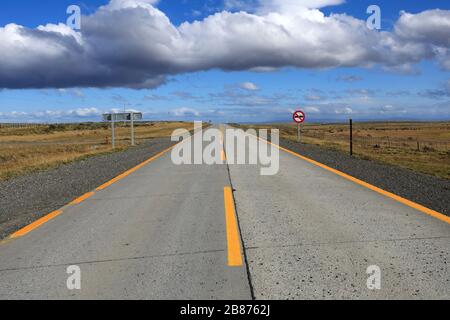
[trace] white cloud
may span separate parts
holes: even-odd
[[[359,81],[363,80],[363,78],[359,76],[355,75],[344,75],[337,77],[337,81],[347,82],[351,82],[350,83]]]
[[[394,111],[394,107],[391,105],[386,105],[380,108],[382,109],[380,110],[382,113],[386,113]]]
[[[338,0],[309,1],[305,0],[260,0],[254,13],[224,11],[213,14],[201,21],[185,22],[178,26],[173,25],[165,14],[156,8],[154,0],[113,0],[108,4],[101,7],[92,15],[83,17],[82,32],[76,32],[63,25],[48,24],[32,30],[12,23],[0,29],[0,88],[124,87],[137,88],[153,88],[165,83],[167,76],[182,73],[214,69],[231,70],[273,70],[289,66],[300,68],[366,67],[379,64],[392,70],[407,68],[425,59],[436,59],[442,67],[450,69],[450,45],[449,40],[450,10],[431,10],[416,14],[402,13],[393,32],[381,32],[368,30],[364,21],[344,14],[325,15],[317,8],[342,3]]]
[[[259,90],[259,87],[255,84],[251,82],[244,82],[239,85],[241,89],[247,90],[250,91],[255,91]]]
[[[395,34],[408,43],[420,43],[428,48],[429,51],[429,55],[435,55],[440,63],[442,68],[450,71],[450,10],[433,9],[416,14],[402,12],[400,17],[395,26]]]
[[[335,114],[351,114],[353,113],[353,109],[349,107],[346,107],[342,108],[338,108],[334,110]]]
[[[383,66],[383,70],[387,72],[400,74],[407,75],[418,75],[421,73],[419,69],[414,65],[410,63],[409,63],[404,64],[387,66]]]
[[[310,101],[319,101],[323,99],[324,98],[318,95],[305,95],[304,98],[305,100]]]
[[[448,48],[450,45],[450,16],[448,10],[435,9],[422,12],[417,14],[413,14],[405,12],[402,12],[400,17],[395,26],[395,31],[398,36],[408,40],[413,40],[421,42],[429,43],[434,45]]]
[[[260,6],[258,10],[262,13],[269,13],[274,12],[285,13],[289,14],[297,12],[306,8],[309,9],[313,9],[342,4],[346,1],[343,0],[259,0]]]
[[[150,8],[155,5],[160,1],[158,0],[111,0],[110,3],[103,7],[104,9],[111,10],[118,10],[126,8],[135,8],[139,7],[144,8]]]
[[[56,91],[61,95],[67,94],[73,96],[73,97],[82,98],[84,97],[84,94],[82,90],[78,89],[69,89],[61,88]]]
[[[69,111],[69,114],[74,115],[80,117],[86,117],[90,116],[99,115],[100,113],[100,111],[96,108],[81,108],[77,109]]]
[[[50,117],[52,120],[65,119],[90,118],[98,119],[102,112],[99,109],[90,107],[92,108],[80,108],[68,110],[46,110],[25,112],[23,111],[15,111],[1,112],[0,116],[7,119],[13,119],[18,122],[22,121],[31,120],[48,120]]]
[[[320,113],[320,109],[318,107],[312,106],[307,106],[309,107],[305,107],[305,112],[310,113]]]
[[[199,112],[196,110],[191,108],[181,107],[183,108],[179,108],[172,111],[173,115],[177,117],[193,116],[197,117],[200,116],[200,112]]]

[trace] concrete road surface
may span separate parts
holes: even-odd
[[[317,299],[385,299],[414,298],[450,299],[450,225],[381,195],[289,154],[281,151],[279,173],[273,176],[260,176],[260,165],[173,165],[170,151],[79,204],[65,208],[63,213],[27,234],[0,244],[0,299]],[[237,246],[245,244],[233,254],[242,255],[242,266],[230,266],[230,248],[233,244],[233,214],[237,215]],[[69,290],[67,286],[67,266],[77,265],[81,272],[81,290]],[[381,289],[369,290],[367,286],[367,267],[379,268]],[[231,185],[235,190],[234,194],[237,212],[233,213],[223,188]],[[241,134],[238,139],[247,138]]]

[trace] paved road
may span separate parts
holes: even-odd
[[[62,214],[24,236],[0,244],[0,298],[113,299],[265,299],[427,298],[450,299],[450,294],[450,225],[431,217],[281,151],[279,173],[273,176],[260,176],[260,165],[189,165],[175,166],[167,153],[79,204],[66,208]],[[242,266],[230,267],[230,216],[225,213],[226,194],[223,189],[233,185],[239,225],[238,234],[244,245]],[[81,290],[68,291],[66,267],[70,265],[80,266],[82,276]],[[381,290],[368,290],[366,268],[373,264],[381,269]]]

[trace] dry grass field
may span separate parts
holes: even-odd
[[[47,125],[18,128],[4,127],[0,128],[0,181],[35,170],[43,169],[81,159],[85,157],[112,152],[111,143],[111,130],[107,124],[99,123],[89,124]],[[181,122],[157,122],[137,125],[135,129],[135,135],[137,144],[149,139],[163,137],[169,137],[175,129],[180,128],[193,129],[193,123]],[[130,146],[130,129],[127,125],[117,124],[116,131],[116,151],[122,151]]]
[[[353,145],[354,155],[361,158],[375,160],[380,162],[399,166],[446,179],[450,179],[450,122],[429,122],[425,123],[399,122],[391,122],[387,123],[353,123]],[[349,152],[349,124],[304,124],[302,128],[302,143],[317,145],[328,148]],[[297,128],[295,124],[273,124],[271,125],[245,125],[244,128],[280,128],[280,136],[286,139],[297,140]]]

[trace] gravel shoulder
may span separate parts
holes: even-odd
[[[364,181],[429,208],[444,214],[450,217],[450,180],[446,180],[394,166],[382,164],[373,161],[360,159],[356,157],[352,157],[340,151],[326,149],[313,145],[299,144],[292,141],[280,138],[280,145],[283,147],[322,163]]]
[[[173,145],[169,138],[159,138],[147,141],[139,146],[120,152],[104,155],[94,156],[78,161],[56,167],[48,170],[36,172],[5,181],[0,182],[0,239],[5,238],[13,232],[49,213],[62,207],[76,198],[90,191],[165,149]]]

